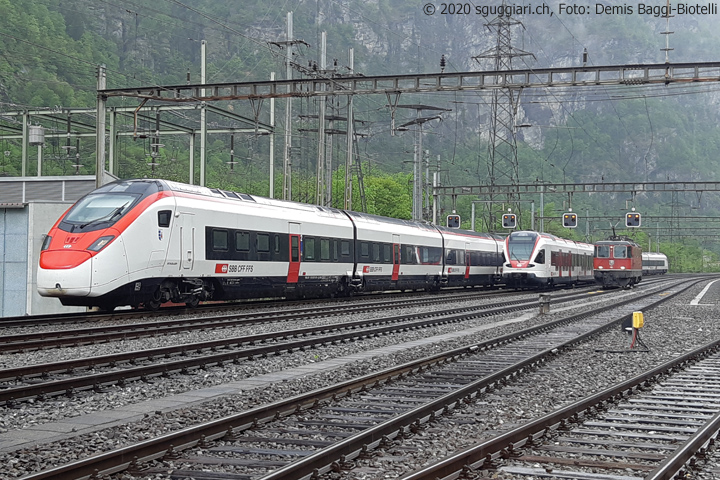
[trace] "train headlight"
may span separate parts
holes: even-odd
[[[44,251],[48,249],[51,243],[52,239],[52,237],[48,235],[46,235],[44,239],[41,247],[41,251]]]
[[[91,245],[86,249],[90,251],[98,252],[108,245],[115,237],[113,234],[109,236],[104,236],[99,238]]]

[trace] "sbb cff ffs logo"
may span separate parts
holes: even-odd
[[[517,224],[517,221],[516,214],[504,214],[502,220],[502,224],[503,228],[516,228]]]

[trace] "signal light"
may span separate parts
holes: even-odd
[[[565,213],[563,216],[563,227],[570,228],[576,228],[577,226],[577,214],[569,212],[570,213]]]
[[[517,219],[515,214],[504,214],[502,220],[502,224],[503,228],[516,228],[517,223]]]
[[[446,224],[448,228],[460,228],[460,216],[458,215],[448,215],[446,220]]]
[[[626,227],[640,227],[641,223],[641,215],[640,213],[632,212],[628,212],[625,217],[626,221]]]

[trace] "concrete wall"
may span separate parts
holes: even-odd
[[[0,317],[32,315],[79,311],[85,311],[83,307],[63,307],[58,299],[41,297],[36,290],[37,269],[40,250],[44,237],[60,216],[70,207],[72,203],[48,202],[32,202],[20,208],[0,208]]]
[[[0,210],[0,257],[3,261],[0,265],[0,315],[5,316],[15,316],[24,315],[26,311],[27,281],[26,283],[28,240],[28,215],[27,208],[8,208]]]

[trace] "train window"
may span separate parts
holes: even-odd
[[[221,192],[227,197],[229,198],[238,199],[238,200],[240,199],[238,195],[234,192],[222,190]]]
[[[540,264],[544,264],[545,262],[545,250],[543,250],[541,249],[536,256],[534,260],[534,263]]]
[[[350,248],[350,242],[346,240],[342,240],[344,241],[341,241],[341,255],[344,256],[349,256],[351,255]]]
[[[447,251],[446,249],[446,262],[445,260],[446,265],[455,265],[456,258],[455,257],[455,250],[448,249]]]
[[[333,239],[332,244],[332,261],[336,263],[339,259],[339,242],[337,239]]]
[[[320,240],[320,257],[321,261],[329,261],[330,259],[330,240],[324,238]]]
[[[415,252],[415,247],[408,245],[403,246],[402,259],[402,264],[416,264],[417,262]]]
[[[213,250],[220,251],[228,251],[228,231],[224,230],[214,229],[212,233],[213,246]]]
[[[372,259],[373,263],[379,263],[380,261],[380,245],[376,243],[372,243]]]
[[[161,227],[169,227],[171,219],[172,211],[168,210],[160,210],[162,211],[158,211],[158,226]]]
[[[392,263],[392,248],[390,244],[383,244],[383,263],[390,264]]]
[[[600,258],[609,258],[610,256],[610,249],[608,245],[596,245],[595,248],[595,257]]]
[[[614,258],[620,259],[621,258],[627,258],[626,253],[626,248],[625,246],[615,245],[613,250]]]
[[[258,233],[256,239],[257,252],[269,252],[270,250],[269,234],[265,233]]]
[[[274,237],[274,252],[275,254],[279,254],[280,252],[280,236],[277,234],[275,234]]]
[[[238,251],[245,251],[243,252],[249,251],[250,245],[250,236],[249,232],[237,231],[235,233],[235,250]]]
[[[368,242],[361,242],[360,245],[360,256],[365,258],[369,257],[369,246]]]
[[[303,261],[314,261],[316,257],[315,256],[315,238],[304,237],[303,254],[304,254]]]
[[[299,245],[298,236],[291,236],[291,261],[294,262],[298,262],[299,260]]]

